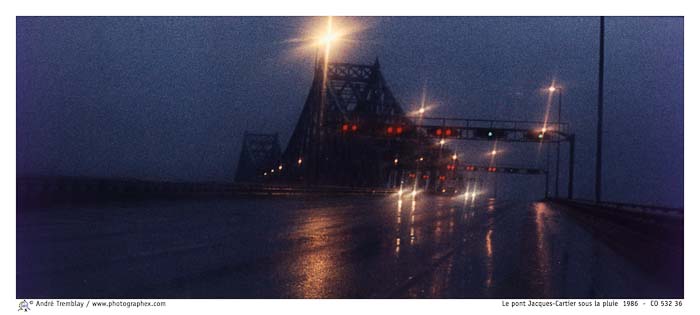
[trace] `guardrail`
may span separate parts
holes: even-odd
[[[610,202],[601,202],[597,203],[593,200],[577,199],[563,199],[559,198],[549,199],[553,201],[562,203],[582,206],[602,208],[611,210],[624,211],[632,214],[661,215],[679,218],[683,218],[685,209],[681,208],[665,207],[661,206],[647,205],[630,203]]]
[[[395,193],[397,189],[377,188],[365,188],[338,186],[275,186],[248,184],[235,184],[232,188],[231,192],[234,194],[265,194],[269,195],[290,194],[388,194]]]

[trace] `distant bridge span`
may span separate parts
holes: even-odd
[[[391,187],[397,185],[419,166],[422,174],[429,177],[430,187],[434,189],[445,175],[449,175],[448,165],[453,164],[452,151],[448,146],[436,145],[436,139],[475,140],[497,140],[503,142],[528,142],[539,143],[568,142],[570,149],[569,174],[569,197],[573,190],[574,135],[568,131],[568,124],[522,121],[421,117],[408,116],[390,89],[380,70],[379,60],[370,65],[339,63],[329,63],[326,72],[323,68],[323,62],[318,62],[310,90],[298,121],[285,150],[281,153],[275,136],[261,137],[261,135],[246,134],[236,177],[236,182],[281,183],[299,185],[328,185],[362,187]],[[498,170],[507,173],[530,174],[546,174],[547,172],[508,171]],[[408,163],[398,163],[399,159],[403,161],[425,161],[419,165]],[[272,152],[259,152],[268,148]]]

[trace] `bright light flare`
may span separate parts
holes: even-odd
[[[310,46],[314,48],[320,48],[324,50],[327,55],[330,51],[331,46],[335,46],[342,42],[351,42],[355,41],[349,38],[351,34],[358,32],[368,26],[349,25],[347,19],[343,19],[342,24],[338,23],[334,17],[328,16],[320,32],[316,31],[315,35],[305,38],[295,39],[292,41],[311,42]],[[318,23],[313,28],[319,28]]]
[[[411,116],[418,116],[418,118],[421,118],[435,106],[431,105],[422,105],[417,109],[413,110],[406,115]]]
[[[329,45],[338,38],[338,34],[330,33],[328,33],[324,35],[318,40],[318,44],[324,46]]]
[[[299,31],[297,36],[282,41],[283,44],[292,44],[288,57],[290,62],[294,62],[305,60],[316,53],[316,62],[320,61],[325,57],[332,59],[343,59],[350,51],[347,49],[362,42],[357,35],[367,29],[375,27],[376,23],[366,18],[330,17],[316,17],[314,18],[309,18],[303,27]]]

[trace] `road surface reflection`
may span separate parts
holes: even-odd
[[[18,296],[58,297],[281,298],[451,298],[560,297],[581,298],[604,297],[682,297],[682,274],[670,272],[682,267],[682,243],[650,242],[615,222],[604,223],[548,203],[474,198],[470,196],[448,197],[405,194],[382,197],[277,198],[144,202],[123,207],[79,207],[18,214],[17,284]],[[667,273],[667,277],[658,277],[657,273]]]

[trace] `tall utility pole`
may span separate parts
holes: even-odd
[[[544,198],[547,199],[549,198],[549,180],[550,160],[550,147],[546,142],[545,144],[546,148],[546,152],[545,181],[545,191]]]
[[[557,150],[556,161],[555,174],[556,172],[555,179],[555,197],[559,199],[559,178],[560,156],[560,147],[561,141],[557,141]],[[557,117],[558,129],[561,125],[561,118],[562,96],[562,90],[560,86],[558,89],[559,94],[558,107],[558,119]]]
[[[601,200],[602,152],[602,134],[603,112],[603,98],[604,76],[604,17],[601,15],[600,20],[599,59],[598,95],[598,102],[597,111],[598,115],[597,126],[596,159],[595,196],[595,200],[598,204]]]

